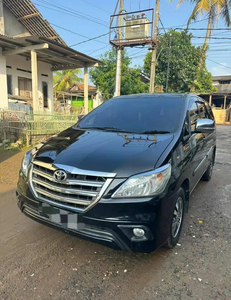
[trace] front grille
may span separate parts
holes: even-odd
[[[68,166],[60,165],[52,165],[38,161],[34,161],[32,165],[31,172],[30,183],[36,197],[37,198],[51,204],[55,204],[63,208],[71,208],[72,210],[85,211],[94,205],[102,196],[104,192],[111,182],[115,174],[110,173],[87,171]],[[58,181],[53,177],[55,170],[64,170],[68,176],[64,181]]]

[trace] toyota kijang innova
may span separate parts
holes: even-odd
[[[26,153],[23,159],[19,176],[17,192],[18,206],[25,215],[39,222],[71,234],[97,242],[115,249],[130,250],[140,252],[150,252],[163,245],[171,248],[175,246],[179,239],[185,211],[187,210],[190,195],[201,178],[207,181],[211,179],[216,150],[216,133],[213,113],[208,103],[195,95],[173,94],[157,94],[147,95],[143,94],[117,97],[107,101],[77,122],[74,126],[47,140]]]

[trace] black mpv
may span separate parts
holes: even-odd
[[[195,95],[175,94],[143,94],[117,97],[106,102],[79,120],[77,124],[42,143],[26,153],[21,166],[17,191],[18,206],[24,214],[37,221],[71,234],[97,242],[115,249],[129,250],[141,252],[150,252],[163,245],[171,248],[175,246],[179,239],[185,211],[187,210],[190,195],[201,178],[208,181],[211,179],[216,150],[216,132],[213,114],[209,104]]]

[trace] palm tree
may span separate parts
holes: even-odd
[[[53,79],[54,83],[54,90],[59,91],[67,91],[74,83],[84,81],[78,76],[82,74],[82,71],[79,69],[74,69],[72,70],[67,70],[59,71],[55,72]]]
[[[189,26],[192,20],[196,20],[198,18],[199,14],[200,16],[204,14],[208,17],[208,22],[206,34],[203,46],[202,47],[202,54],[198,66],[199,70],[202,68],[204,60],[206,56],[206,52],[208,47],[208,42],[211,36],[212,29],[214,26],[216,21],[218,22],[220,14],[224,19],[227,27],[231,26],[230,25],[230,16],[229,11],[230,5],[229,0],[191,0],[192,3],[195,3],[195,6],[191,15],[188,20],[187,24],[187,28]],[[178,7],[182,2],[187,0],[179,0],[179,1],[177,5]]]

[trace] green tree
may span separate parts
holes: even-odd
[[[72,70],[67,70],[59,71],[55,72],[55,73],[53,77],[54,86],[54,90],[59,91],[67,91],[74,83],[78,82],[82,82],[82,79],[78,76],[82,74],[82,71],[78,69],[74,69]]]
[[[192,35],[185,31],[178,32],[171,30],[159,37],[158,43],[157,54],[156,79],[156,85],[162,85],[165,91],[166,84],[168,65],[169,62],[169,69],[168,92],[188,92],[192,91],[199,92],[209,92],[213,90],[212,83],[212,75],[207,71],[204,61],[200,71],[198,71],[198,65],[201,55],[201,47],[192,46],[191,39]],[[146,56],[144,62],[144,73],[150,77],[151,55],[150,51]]]
[[[96,68],[90,70],[90,75],[92,81],[102,93],[106,99],[113,97],[114,93],[115,86],[116,66],[116,52],[114,48],[102,55],[100,59],[104,64]],[[121,95],[141,93],[147,92],[148,88],[146,84],[142,83],[141,78],[141,68],[129,68],[130,60],[128,56],[124,50],[123,52],[122,60],[121,83]]]
[[[188,20],[187,26],[188,24],[188,27],[192,20],[195,20],[199,17],[197,16],[201,16],[205,15],[207,17],[208,21],[207,29],[205,38],[204,43],[202,49],[202,54],[200,58],[199,65],[198,64],[199,69],[203,68],[203,62],[206,56],[206,52],[208,48],[208,42],[211,35],[212,30],[217,20],[217,24],[220,16],[225,20],[226,26],[230,27],[230,12],[229,14],[230,6],[230,1],[228,0],[190,0],[190,2],[194,3],[195,5],[193,10]],[[187,1],[189,0],[179,0],[177,6],[181,6],[180,5],[183,1]]]

